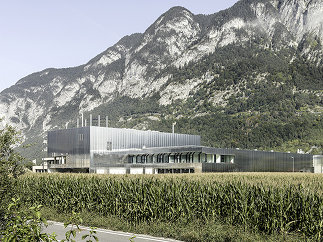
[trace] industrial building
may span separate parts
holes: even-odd
[[[223,172],[306,172],[323,173],[323,155],[318,155],[249,150],[214,148],[202,146],[200,136],[194,135],[148,131],[92,126],[58,130],[48,132],[48,157],[43,159],[48,163],[48,172],[84,172],[104,174],[145,174],[178,173]]]

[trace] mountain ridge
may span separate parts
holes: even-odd
[[[203,117],[213,120],[213,115],[225,116],[234,123],[232,132],[239,133],[237,140],[229,134],[227,143],[206,134],[206,145],[254,148],[282,148],[291,142],[300,142],[299,147],[322,146],[320,136],[316,142],[308,137],[313,130],[305,126],[302,132],[306,133],[306,144],[302,144],[302,140],[284,131],[273,138],[273,145],[269,142],[257,145],[256,141],[247,141],[249,134],[256,131],[243,132],[236,127],[247,126],[255,114],[259,119],[255,126],[266,117],[277,121],[277,125],[271,124],[273,131],[289,125],[284,117],[273,117],[280,112],[287,112],[298,120],[297,115],[301,114],[303,123],[304,110],[311,121],[308,125],[317,124],[316,128],[320,133],[322,123],[314,113],[321,113],[322,101],[322,59],[323,17],[318,15],[323,8],[321,1],[268,0],[241,0],[228,9],[209,15],[194,14],[182,7],[174,7],[160,16],[144,33],[138,33],[123,37],[115,44],[82,65],[74,67],[61,69],[49,68],[22,78],[16,84],[0,93],[0,115],[5,117],[3,123],[11,123],[22,131],[26,142],[34,141],[39,144],[47,130],[75,125],[76,117],[81,113],[109,115],[112,124],[119,127],[130,127],[163,130],[175,120],[181,119],[183,123]],[[257,95],[267,96],[262,93],[263,88],[270,90],[274,96],[281,95],[281,107],[277,107],[269,112],[268,105],[272,100],[268,97],[261,99]],[[181,132],[203,132],[202,128],[210,129],[214,136],[219,135],[219,130],[211,124],[195,124],[193,128],[181,127]],[[241,116],[239,121],[233,116]],[[222,121],[214,120],[226,126]]]

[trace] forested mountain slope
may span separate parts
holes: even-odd
[[[82,66],[64,69],[49,69],[27,76],[0,94],[0,116],[4,117],[4,123],[13,124],[22,130],[26,142],[40,144],[47,131],[53,129],[76,126],[76,119],[82,112],[87,117],[90,113],[94,115],[109,116],[111,126],[170,131],[172,123],[176,121],[176,132],[201,134],[204,145],[219,147],[234,147],[254,149],[267,149],[295,151],[299,148],[316,153],[322,152],[323,140],[322,108],[323,66],[323,2],[319,0],[241,0],[229,9],[210,15],[194,15],[188,10],[181,7],[174,7],[158,18],[145,32],[126,36],[117,43]],[[40,146],[33,150],[30,156],[39,155]]]

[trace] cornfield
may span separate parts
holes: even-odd
[[[26,175],[19,178],[17,182],[17,193],[26,204],[39,204],[56,209],[61,212],[82,211],[89,211],[98,213],[105,216],[114,215],[137,224],[142,221],[189,221],[193,219],[210,220],[217,220],[232,224],[263,231],[269,234],[276,232],[296,232],[321,240],[323,229],[323,177],[315,174],[269,174],[261,173],[240,174],[234,173],[232,174],[224,174],[133,176],[126,175],[122,176],[59,174]]]

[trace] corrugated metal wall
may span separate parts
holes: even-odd
[[[53,153],[60,154],[69,154],[73,155],[84,154],[90,154],[90,127],[81,127],[83,128],[66,129],[62,130],[50,131],[48,133],[48,156],[52,156]]]
[[[82,127],[80,128],[68,129],[52,131],[48,132],[48,156],[51,157],[63,154],[67,154],[67,163],[63,165],[53,165],[53,167],[62,168],[88,168],[90,165],[90,127]]]
[[[313,155],[307,154],[288,153],[278,152],[251,150],[225,149],[210,148],[206,148],[202,150],[207,153],[226,154],[233,154],[235,157],[235,162],[234,160],[236,170],[250,172],[292,172],[293,170],[296,172],[302,171],[303,172],[313,172]]]
[[[140,149],[144,147],[160,147],[177,146],[196,145],[200,145],[200,136],[194,135],[165,133],[154,131],[144,131],[129,129],[121,129],[101,127],[96,127],[92,126],[94,127],[90,127],[91,139],[90,144],[91,142],[90,150],[94,152],[107,151],[110,144],[112,150],[135,149]]]
[[[186,157],[187,153],[192,153],[195,158],[200,154],[202,163],[205,159],[205,154],[222,155],[234,155],[234,164],[207,165],[203,167],[203,171],[207,172],[218,171],[234,171],[261,172],[291,172],[293,171],[314,172],[313,155],[273,152],[250,150],[226,149],[203,147],[196,147],[200,145],[200,136],[181,134],[164,133],[153,131],[142,131],[130,129],[121,129],[91,126],[79,128],[53,131],[48,133],[48,155],[52,156],[54,152],[57,155],[64,154],[68,154],[68,164],[65,166],[80,167],[109,166],[115,164],[123,164],[128,163],[128,154],[138,155],[153,154],[182,154]],[[129,151],[129,149],[143,149],[141,150],[135,150]],[[152,147],[157,147],[154,149],[148,149]],[[215,163],[215,158],[211,160]],[[146,147],[146,149],[141,148]]]
[[[48,132],[48,155],[52,156],[53,153],[60,154],[89,154],[90,150],[98,152],[100,151],[104,152],[109,150],[109,146],[111,145],[111,150],[136,149],[140,149],[144,147],[164,147],[173,146],[200,145],[200,136],[194,135],[165,133],[154,131],[143,131],[131,129],[123,129],[100,127],[86,127],[71,129],[67,129],[52,131]]]
[[[305,154],[286,153],[249,150],[225,149],[196,146],[192,147],[177,147],[155,148],[150,148],[146,149],[129,151],[115,151],[111,153],[101,153],[99,160],[97,156],[93,159],[93,167],[107,167],[111,165],[124,165],[128,163],[137,163],[137,161],[147,163],[147,165],[156,164],[165,164],[174,162],[178,164],[182,163],[194,163],[200,161],[203,165],[203,172],[230,172],[234,171],[249,172],[294,172],[313,172],[313,155]],[[231,159],[224,159],[226,163],[216,163],[216,158],[218,156]],[[173,160],[175,155],[181,157],[181,161]],[[186,160],[187,154],[194,158],[182,162],[182,159]],[[159,157],[167,157],[161,161],[157,161]],[[234,163],[227,162],[233,158]],[[123,157],[130,155],[128,160]]]

